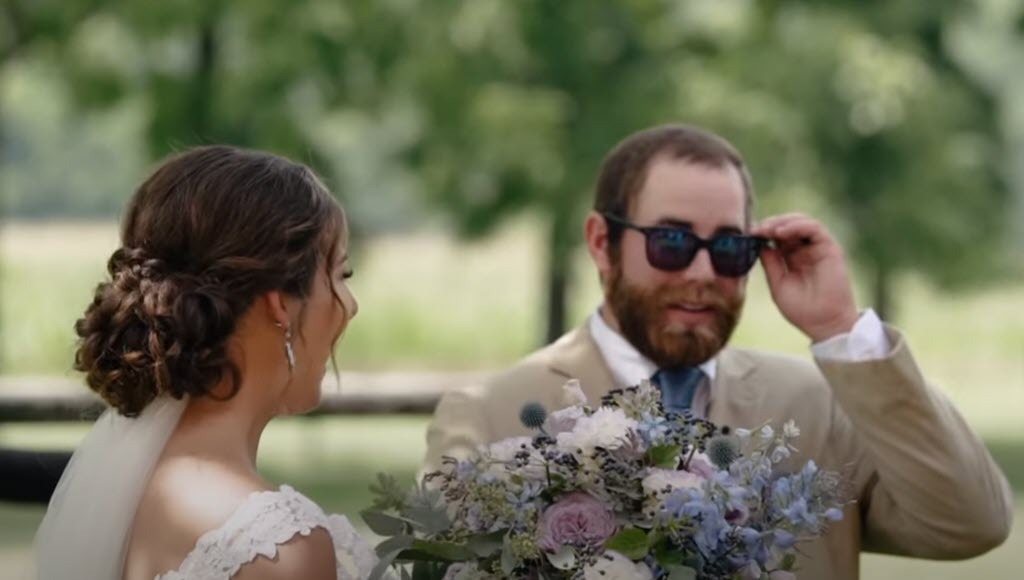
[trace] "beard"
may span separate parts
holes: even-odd
[[[735,328],[742,310],[744,299],[742,292],[729,296],[724,295],[720,289],[709,283],[682,285],[664,284],[651,288],[644,288],[631,285],[623,278],[621,263],[613,265],[607,297],[608,305],[618,322],[622,335],[641,353],[662,369],[699,365],[714,357],[726,344]],[[672,304],[699,303],[711,309],[712,319],[708,322],[694,325],[669,322],[666,318],[666,313]]]

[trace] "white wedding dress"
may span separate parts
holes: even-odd
[[[326,515],[320,507],[308,498],[286,485],[277,490],[253,493],[223,525],[202,535],[194,548],[176,571],[161,574],[156,580],[227,580],[243,566],[260,556],[272,558],[276,555],[278,547],[299,535],[308,535],[314,528],[323,528],[329,532],[334,543],[338,580],[363,579],[368,576],[377,562],[374,551],[358,534],[343,515]]]
[[[151,474],[187,403],[164,397],[150,404],[137,419],[129,419],[109,410],[100,417],[76,451],[58,486],[35,539],[36,572],[38,580],[114,580],[122,578],[125,553],[138,504]],[[315,527],[329,531],[335,550],[338,580],[365,580],[378,561],[374,552],[343,515],[327,515],[316,503],[285,484],[275,491],[256,492],[250,495],[220,527],[204,533],[177,569],[160,574],[156,580],[228,580],[243,566],[260,556],[275,557],[278,547],[299,535],[308,535]]]

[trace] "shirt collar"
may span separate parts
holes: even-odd
[[[649,379],[658,369],[657,365],[641,353],[620,334],[610,327],[597,309],[589,318],[589,330],[597,346],[608,366],[616,382],[617,388],[639,384],[642,380]],[[717,369],[717,361],[714,357],[698,366],[708,378],[710,385],[714,381]]]

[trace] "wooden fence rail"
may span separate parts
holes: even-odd
[[[450,373],[428,372],[386,372],[382,373],[341,373],[340,383],[331,376],[326,378],[323,387],[323,397],[319,407],[307,415],[431,414],[444,391],[478,383],[486,379],[488,373],[470,372]],[[101,401],[78,380],[71,378],[33,377],[0,377],[0,423],[56,421],[90,421],[98,417],[104,407]]]

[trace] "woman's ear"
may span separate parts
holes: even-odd
[[[262,296],[261,301],[265,308],[268,317],[270,321],[281,327],[289,328],[291,320],[288,311],[288,300],[284,293],[278,290],[274,290],[266,293]]]

